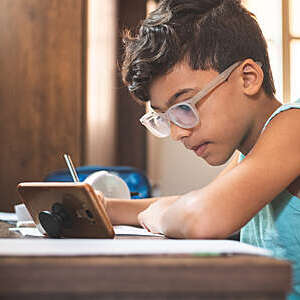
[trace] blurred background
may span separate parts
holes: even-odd
[[[63,153],[70,153],[76,166],[85,165],[113,166],[118,165],[134,166],[146,172],[154,188],[155,195],[169,195],[187,192],[192,189],[200,188],[212,180],[224,167],[210,167],[202,160],[169,139],[162,140],[149,136],[138,120],[144,112],[144,107],[134,102],[121,82],[119,67],[122,55],[121,31],[125,28],[135,29],[141,19],[156,7],[158,1],[151,0],[0,0],[0,191],[0,211],[10,211],[19,200],[16,191],[16,184],[23,181],[42,181],[49,172],[66,167],[62,157]],[[256,16],[267,39],[278,99],[283,102],[294,100],[300,95],[300,86],[296,80],[300,75],[300,20],[295,13],[300,11],[300,0],[244,0],[243,2]]]

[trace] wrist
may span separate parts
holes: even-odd
[[[115,219],[113,215],[113,199],[107,198],[103,198],[103,205],[106,212],[112,224],[115,224]]]
[[[101,202],[102,205],[107,212],[107,199],[105,198],[103,193],[99,191],[96,191],[96,192],[99,202]]]

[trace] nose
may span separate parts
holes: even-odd
[[[170,122],[171,135],[170,133],[171,138],[175,141],[179,141],[183,138],[189,136],[191,133],[191,129],[187,129],[180,127],[176,125],[172,122]]]

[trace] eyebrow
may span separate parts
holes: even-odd
[[[193,91],[195,90],[191,88],[187,88],[185,89],[181,89],[177,91],[174,95],[169,98],[166,104],[167,107],[169,107],[174,104],[174,103],[177,99],[179,97],[182,95],[191,91]],[[158,107],[152,106],[151,104],[151,107],[152,109],[161,111],[162,110]]]

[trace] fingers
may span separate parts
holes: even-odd
[[[160,233],[159,226],[157,218],[153,215],[153,211],[149,208],[145,210],[138,215],[138,220],[141,226],[148,231],[154,233]]]
[[[141,226],[145,229],[150,232],[150,230],[146,225],[144,219],[144,215],[145,215],[144,211],[140,213],[139,212],[138,219],[138,220]]]
[[[139,223],[142,227],[146,229],[143,219],[143,212],[142,212],[138,214],[137,218]]]

